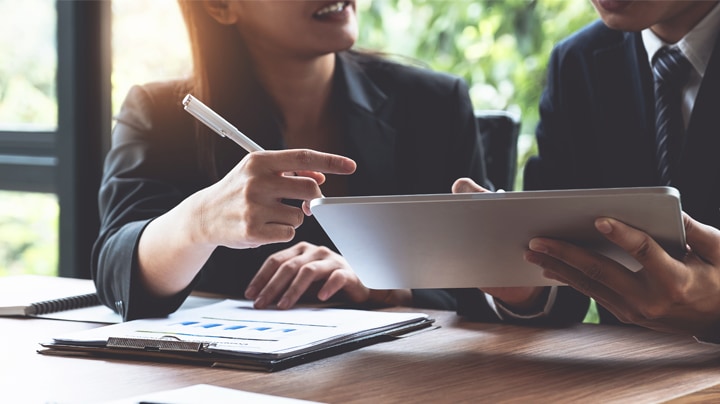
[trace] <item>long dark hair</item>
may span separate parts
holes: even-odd
[[[244,40],[234,25],[222,25],[208,14],[202,1],[192,0],[178,0],[188,33],[192,53],[193,71],[189,90],[193,95],[237,126],[241,131],[255,135],[265,133],[263,127],[267,127],[269,122],[274,122],[277,116],[273,103],[256,78]],[[219,137],[203,125],[196,122],[196,133],[200,165],[212,179],[217,180],[219,175],[216,154]]]
[[[280,131],[282,124],[278,109],[260,83],[254,71],[251,59],[243,38],[234,25],[220,24],[207,13],[203,1],[193,0],[178,0],[188,33],[192,51],[193,71],[189,90],[197,98],[223,116],[266,149],[272,149],[281,146]],[[202,124],[195,122],[199,161],[202,168],[214,182],[235,163],[231,157],[227,159],[228,151],[223,147],[218,147],[222,139]],[[340,52],[347,63],[374,63],[388,59],[389,55],[375,51],[350,49]],[[418,61],[396,57],[396,62],[417,64]]]

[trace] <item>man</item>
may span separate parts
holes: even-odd
[[[540,238],[531,240],[525,259],[541,267],[545,276],[566,283],[569,287],[494,289],[485,291],[493,295],[499,313],[511,318],[526,317],[545,322],[581,321],[591,296],[598,302],[601,321],[632,323],[661,331],[693,335],[702,340],[720,342],[720,230],[720,159],[716,158],[720,143],[720,8],[717,1],[647,1],[591,0],[601,18],[558,45],[553,52],[549,66],[548,83],[540,104],[541,120],[537,130],[539,153],[525,168],[525,189],[599,188],[671,185],[681,192],[688,251],[684,257],[674,260],[644,233],[610,218],[598,218],[595,224],[598,231],[633,255],[645,268],[635,274],[612,260],[565,242]],[[459,313],[471,313],[485,302],[461,298]],[[471,181],[459,180],[454,187],[455,192],[480,191]],[[674,80],[665,77],[676,65],[685,70]]]

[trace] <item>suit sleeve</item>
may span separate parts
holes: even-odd
[[[570,151],[573,140],[573,120],[580,119],[580,112],[571,110],[579,104],[574,100],[577,96],[573,91],[577,90],[579,80],[572,74],[583,69],[572,57],[567,57],[562,47],[553,49],[548,68],[547,84],[542,94],[539,109],[540,119],[536,132],[539,154],[530,160],[524,169],[524,189],[529,190],[556,189],[568,189],[580,186],[572,175],[577,172],[574,160],[575,154]],[[535,323],[556,325],[582,321],[589,307],[588,297],[567,286],[559,286],[554,303],[546,315],[530,320]]]
[[[451,193],[451,185],[457,178],[468,177],[488,188],[492,187],[487,178],[483,151],[478,132],[472,104],[467,86],[463,80],[458,78],[447,79],[446,75],[434,75],[426,84],[432,88],[432,102],[427,105],[428,113],[419,114],[428,118],[414,122],[417,127],[409,131],[413,133],[426,133],[428,148],[427,155],[436,155],[433,162],[422,161],[423,169],[417,188],[411,191],[432,189],[433,192]],[[457,297],[472,292],[458,289],[423,289],[413,291],[413,305],[419,307],[448,310],[458,310]],[[472,305],[482,310],[487,309],[487,303],[483,301]],[[429,118],[434,122],[426,122]]]
[[[451,105],[451,109],[454,113],[455,130],[446,160],[448,168],[447,173],[447,179],[450,184],[457,178],[468,177],[472,179],[477,183],[489,189],[494,189],[487,177],[483,147],[479,135],[473,108],[465,82],[459,79],[455,81],[453,94],[454,100]],[[475,288],[462,288],[460,289],[448,289],[441,291],[435,291],[432,297],[436,300],[442,297],[445,302],[454,302],[453,306],[448,305],[445,309],[454,309],[460,315],[467,316],[480,321],[497,321],[498,317],[488,304],[482,292]],[[416,305],[425,306],[423,301],[428,299],[428,291],[413,291]]]
[[[550,189],[572,187],[572,179],[567,175],[572,175],[573,157],[568,151],[571,134],[568,111],[565,107],[566,97],[562,86],[566,83],[560,80],[562,52],[556,48],[552,53],[548,72],[548,82],[540,102],[540,121],[536,132],[540,154],[531,159],[524,171],[524,188],[528,190]],[[485,321],[500,321],[531,325],[561,325],[583,320],[590,300],[585,296],[568,287],[561,286],[553,293],[543,293],[544,299],[538,306],[527,312],[515,313],[505,308],[501,317],[488,303],[488,296],[479,289],[463,289],[455,292],[458,306],[457,313],[472,320]],[[552,301],[547,300],[552,296]]]
[[[142,232],[149,222],[180,202],[182,195],[165,171],[178,166],[167,160],[168,156],[177,155],[172,145],[162,141],[153,133],[156,129],[153,98],[141,87],[134,87],[130,92],[118,116],[113,132],[112,148],[106,157],[103,178],[99,194],[99,204],[101,228],[93,248],[92,273],[100,299],[106,305],[122,315],[125,320],[143,317],[163,316],[176,310],[188,295],[191,287],[174,297],[166,299],[153,298],[138,280],[137,246]]]

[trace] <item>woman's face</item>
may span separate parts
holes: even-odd
[[[274,52],[303,57],[313,57],[347,49],[353,46],[358,32],[354,1],[286,0],[261,0],[245,1],[227,1],[228,11],[235,25],[251,49]]]
[[[642,0],[591,0],[595,8],[606,25],[614,29],[625,31],[640,31],[647,28],[652,28],[661,37],[665,34],[671,37],[681,37],[691,29],[717,2],[711,1],[685,0],[664,0],[660,1]],[[680,38],[662,38],[672,42]]]

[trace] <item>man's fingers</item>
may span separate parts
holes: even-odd
[[[694,220],[688,215],[683,212],[683,219],[685,230],[687,243],[695,254],[712,264],[716,264],[720,262],[720,249],[717,248],[720,237],[720,231],[712,227],[705,225]]]
[[[600,218],[595,221],[596,227],[606,238],[626,251],[642,265],[644,269],[652,273],[660,279],[665,278],[671,274],[667,269],[673,264],[673,258],[646,233],[634,228],[614,219],[608,218]]]
[[[529,251],[525,254],[525,259],[559,276],[569,284],[585,294],[592,295],[597,288],[595,285],[602,285],[619,293],[630,293],[637,287],[633,272],[613,260],[598,253],[563,241],[543,238],[536,238],[529,241]],[[553,279],[560,280],[552,276]]]
[[[596,300],[600,304],[605,307],[618,317],[625,318],[625,312],[621,309],[627,305],[624,304],[625,298],[623,294],[618,292],[614,289],[605,285],[597,279],[592,278],[576,268],[569,265],[558,259],[546,254],[531,251],[526,252],[525,257],[526,260],[543,268],[543,275],[548,278],[561,282]],[[598,276],[599,272],[594,275]]]

